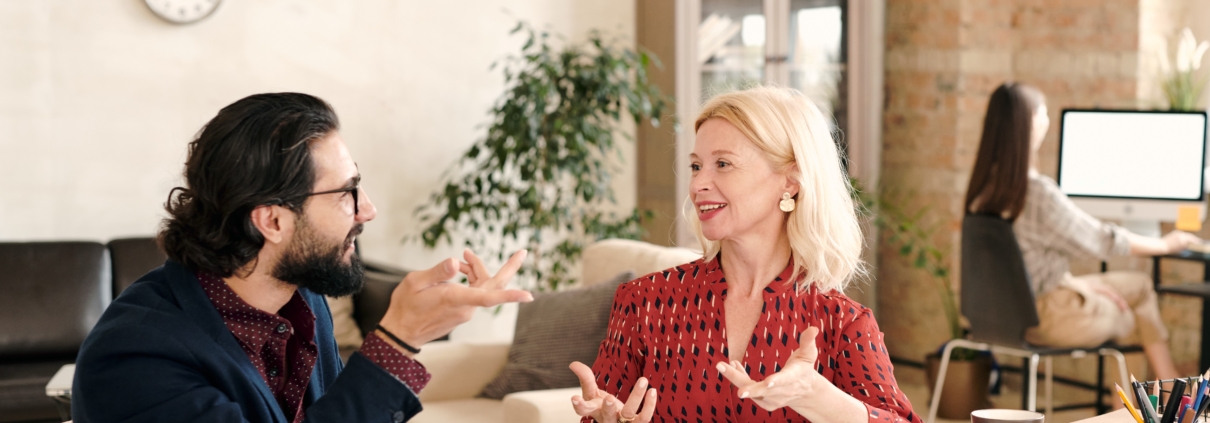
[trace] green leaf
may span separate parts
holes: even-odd
[[[521,21],[510,33],[526,36],[521,52],[496,61],[505,77],[506,89],[490,110],[485,137],[471,146],[458,164],[443,173],[445,186],[431,195],[431,206],[416,208],[423,230],[417,237],[430,249],[443,242],[462,242],[488,257],[495,255],[501,261],[517,241],[531,249],[532,257],[518,273],[523,286],[539,290],[554,289],[575,281],[570,263],[578,259],[585,244],[605,237],[638,239],[643,233],[642,222],[654,215],[647,211],[632,210],[618,217],[594,212],[615,199],[610,183],[611,173],[621,162],[621,153],[613,141],[623,119],[638,121],[646,116],[655,124],[669,101],[649,82],[644,68],[659,58],[605,40],[600,31],[591,32],[586,43],[578,45],[564,43],[562,37],[552,37]]]

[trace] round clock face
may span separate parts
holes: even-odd
[[[198,21],[210,15],[218,6],[221,0],[144,0],[151,11],[161,18],[167,21],[178,24],[185,24]]]

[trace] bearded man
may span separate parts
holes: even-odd
[[[392,294],[390,307],[377,329],[367,335],[363,346],[343,365],[334,339],[331,315],[324,296],[348,296],[362,288],[363,266],[354,249],[354,239],[377,213],[340,133],[337,115],[325,101],[302,93],[253,94],[222,109],[189,145],[184,186],[172,190],[158,241],[170,259],[131,286],[109,306],[80,349],[73,386],[73,416],[76,422],[403,422],[422,410],[417,395],[431,377],[413,357],[420,347],[468,320],[475,308],[533,299],[528,292],[504,289],[526,255],[520,250],[493,276],[473,253],[407,275]],[[467,274],[468,285],[446,283],[460,272]]]

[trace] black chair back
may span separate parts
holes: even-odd
[[[112,299],[110,260],[105,245],[93,242],[33,242],[29,243],[0,243],[0,297],[0,362],[8,359],[69,357],[74,358],[80,346]]]
[[[128,238],[111,240],[107,245],[112,259],[112,271],[113,293],[114,298],[145,274],[154,269],[163,265],[167,258],[166,254],[160,250],[154,237],[144,237],[142,238]]]
[[[1024,334],[1027,328],[1038,325],[1039,321],[1029,276],[1026,271],[1021,252],[1013,231],[1012,223],[998,216],[981,214],[967,214],[963,220],[962,233],[961,272],[961,310],[970,322],[973,341],[1012,346],[1025,346]]]

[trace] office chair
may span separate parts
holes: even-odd
[[[1023,358],[1024,386],[1022,392],[1022,408],[1036,412],[1037,371],[1040,358],[1045,357],[1046,414],[1051,415],[1055,410],[1053,402],[1053,356],[1065,354],[1079,359],[1093,352],[1098,355],[1097,398],[1095,403],[1066,405],[1058,409],[1096,407],[1098,415],[1106,411],[1102,396],[1104,381],[1104,356],[1111,355],[1117,360],[1122,386],[1129,386],[1124,353],[1142,351],[1141,345],[1119,346],[1110,343],[1086,348],[1054,348],[1032,345],[1025,341],[1025,330],[1040,323],[1029,277],[1010,222],[996,215],[980,214],[969,214],[963,219],[961,261],[961,311],[969,319],[971,340],[955,339],[945,343],[926,422],[934,423],[951,354],[956,347],[986,351]]]

